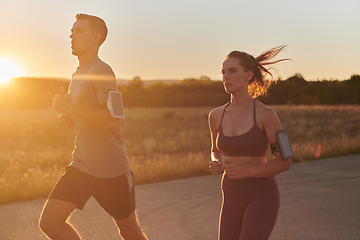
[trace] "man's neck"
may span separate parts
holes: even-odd
[[[87,65],[92,61],[94,60],[94,58],[98,57],[98,51],[89,51],[79,56],[78,57],[79,64],[79,68],[85,67]]]

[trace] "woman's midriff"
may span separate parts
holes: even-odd
[[[266,157],[248,157],[230,156],[225,156],[225,164],[229,164],[233,163],[238,165],[241,166],[254,166],[263,164],[267,162],[268,161],[264,158]]]

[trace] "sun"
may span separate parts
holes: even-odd
[[[15,77],[19,77],[21,75],[21,71],[19,67],[13,62],[10,60],[4,59],[0,59],[0,84],[4,84],[8,83],[11,79]]]

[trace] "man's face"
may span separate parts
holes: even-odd
[[[71,33],[70,38],[72,39],[71,42],[72,54],[76,56],[79,56],[87,52],[94,44],[94,39],[95,35],[91,30],[89,26],[89,20],[83,19],[79,20],[77,20],[74,24],[72,30],[71,28]]]

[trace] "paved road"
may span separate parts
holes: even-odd
[[[344,157],[333,158],[304,163],[293,164],[292,169],[277,176],[281,194],[281,206],[277,223],[270,239],[275,240],[315,240],[337,240],[360,239],[360,155],[352,155]],[[138,216],[142,227],[150,240],[216,240],[219,214],[221,201],[220,182],[220,176],[209,176],[199,177],[167,182],[136,186]],[[46,239],[37,227],[37,222],[45,199],[0,206],[0,240],[24,239],[31,240],[39,240]],[[75,211],[70,221],[78,230],[85,240],[115,240],[120,238],[111,219],[97,204],[92,198],[82,211]]]

